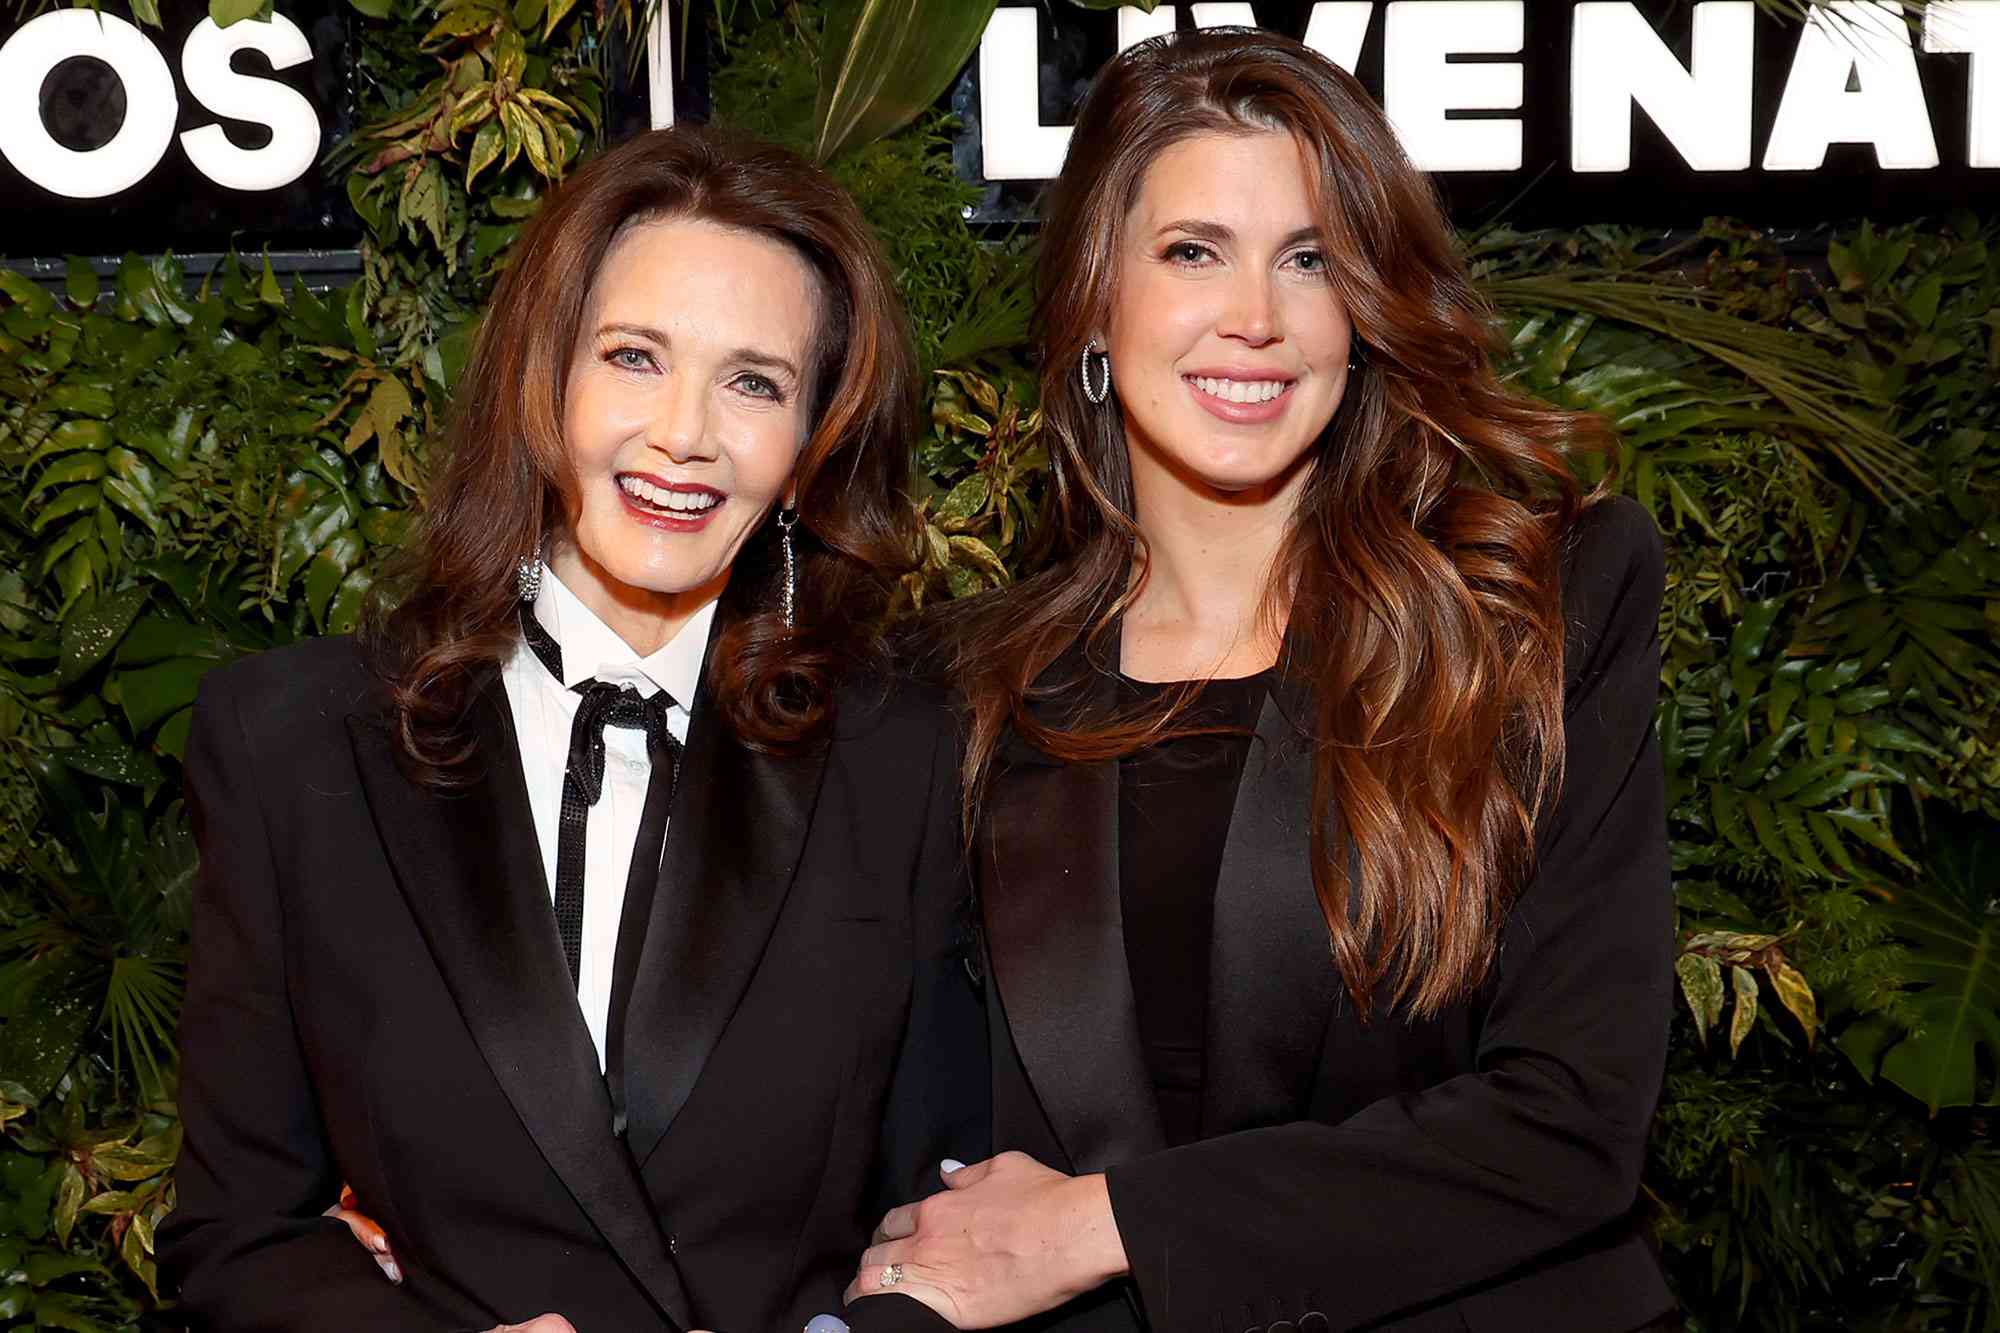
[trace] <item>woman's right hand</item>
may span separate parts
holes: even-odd
[[[343,1184],[338,1203],[326,1210],[325,1215],[344,1223],[358,1243],[368,1252],[391,1282],[401,1284],[402,1276],[386,1234],[380,1226],[360,1210],[359,1200],[350,1187]],[[486,1333],[577,1333],[573,1325],[561,1315],[550,1311],[523,1323],[497,1326]]]
[[[349,1185],[343,1184],[337,1203],[325,1211],[324,1215],[343,1222],[358,1243],[369,1253],[385,1276],[393,1283],[401,1284],[402,1275],[385,1231],[371,1218],[360,1211],[360,1203]],[[530,1333],[562,1333],[562,1330],[535,1328]]]

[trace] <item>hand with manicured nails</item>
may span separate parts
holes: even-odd
[[[1007,1325],[1054,1308],[1129,1271],[1103,1175],[1069,1176],[1016,1151],[968,1166],[945,1163],[945,1192],[888,1212],[845,1295],[848,1301],[888,1292],[912,1296],[963,1330]],[[881,1277],[888,1265],[900,1265],[901,1281],[884,1288]]]
[[[359,1210],[361,1206],[351,1187],[343,1183],[337,1204],[325,1210],[324,1215],[343,1222],[358,1243],[366,1250],[389,1281],[400,1285],[402,1276],[385,1231],[371,1218]]]
[[[384,1229],[360,1210],[360,1203],[350,1186],[343,1184],[337,1204],[325,1210],[325,1215],[343,1222],[356,1240],[369,1253],[383,1273],[391,1282],[400,1284],[403,1278]],[[549,1312],[523,1323],[497,1326],[486,1333],[577,1333],[573,1325],[561,1315]]]

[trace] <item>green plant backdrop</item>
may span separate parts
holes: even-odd
[[[1993,442],[2000,256],[1993,219],[1960,215],[1916,225],[1844,227],[1803,248],[1721,220],[1669,247],[1621,229],[1467,234],[1465,249],[1501,316],[1506,373],[1533,394],[1609,414],[1625,432],[1616,483],[1654,512],[1669,549],[1660,727],[1669,776],[1683,994],[1643,1198],[1694,1329],[2000,1329],[2000,1148],[1992,1140],[2000,1027],[2000,458]],[[631,0],[354,0],[366,124],[331,162],[367,228],[361,279],[333,292],[282,282],[252,254],[192,285],[171,257],[134,254],[107,280],[78,262],[58,292],[0,270],[0,1325],[84,1330],[177,1327],[154,1287],[153,1228],[172,1205],[174,1041],[193,851],[179,792],[179,760],[196,683],[210,666],[302,635],[345,631],[420,503],[429,449],[484,292],[551,181],[601,144],[610,37],[640,16]],[[927,368],[929,420],[915,457],[925,563],[903,589],[910,607],[1005,583],[1036,523],[1047,465],[1025,350],[1028,239],[970,233],[936,100],[981,27],[991,0],[708,0],[717,118],[816,154],[858,195],[899,269]],[[214,0],[218,22],[256,17],[257,0]]]

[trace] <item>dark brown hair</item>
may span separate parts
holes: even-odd
[[[1318,444],[1264,603],[1286,626],[1280,673],[1311,688],[1313,716],[1296,720],[1312,747],[1312,876],[1347,992],[1365,1013],[1378,993],[1415,1014],[1430,1014],[1476,987],[1490,965],[1500,920],[1531,863],[1535,815],[1560,777],[1563,689],[1558,541],[1583,505],[1563,454],[1602,443],[1596,420],[1547,409],[1504,390],[1489,365],[1494,318],[1472,289],[1430,182],[1408,162],[1383,114],[1354,78],[1298,42],[1250,29],[1181,33],[1136,45],[1109,63],[1083,105],[1062,172],[1047,198],[1041,240],[1038,318],[1042,403],[1054,468],[1047,569],[978,605],[946,611],[943,628],[973,716],[966,775],[970,817],[1008,727],[1057,758],[1101,761],[1158,739],[1175,715],[1036,718],[1028,704],[1041,697],[1078,697],[1130,597],[1130,568],[1142,549],[1121,415],[1085,399],[1076,371],[1091,331],[1105,327],[1114,302],[1121,229],[1151,165],[1167,147],[1196,135],[1289,132],[1301,147],[1326,242],[1330,280],[1353,325],[1358,366]],[[1082,676],[1048,668],[1080,659]],[[1348,841],[1361,869],[1350,888]]]
[[[782,624],[775,525],[765,523],[740,550],[721,606],[706,684],[738,736],[759,749],[793,748],[829,721],[833,686],[847,670],[877,657],[889,590],[912,556],[911,510],[904,496],[917,376],[902,307],[879,248],[851,199],[823,172],[786,150],[700,126],[642,133],[591,161],[555,192],[520,236],[456,389],[445,465],[426,495],[423,530],[400,605],[371,631],[377,659],[391,684],[402,751],[414,770],[431,782],[451,783],[472,753],[466,718],[471,689],[486,669],[504,660],[519,639],[515,565],[563,525],[564,495],[575,484],[563,433],[568,372],[595,276],[620,229],[638,221],[692,219],[769,236],[805,259],[819,286],[808,437],[796,466],[798,577],[794,630]]]

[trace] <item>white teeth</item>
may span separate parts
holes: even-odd
[[[713,493],[672,490],[656,486],[640,478],[629,476],[622,476],[617,479],[621,489],[630,496],[652,507],[682,513],[698,513],[707,511],[720,503],[721,498]]]
[[[1235,403],[1260,403],[1269,401],[1281,395],[1289,386],[1289,381],[1264,379],[1241,381],[1217,377],[1190,377],[1190,382],[1202,392]]]

